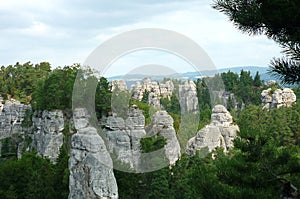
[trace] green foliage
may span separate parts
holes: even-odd
[[[72,105],[72,96],[73,88],[79,65],[72,66],[67,66],[63,68],[56,68],[47,76],[45,80],[40,80],[39,85],[33,94],[33,102],[32,104],[35,109],[42,110],[47,110],[60,109],[62,110],[67,109],[71,109]]]
[[[33,125],[32,118],[33,114],[32,110],[27,109],[25,112],[25,115],[23,119],[22,124],[21,124],[23,128],[28,128],[32,126]]]
[[[212,7],[227,15],[232,22],[242,31],[251,35],[256,34],[263,34],[274,40],[280,44],[286,57],[272,60],[271,65],[270,72],[281,79],[283,84],[284,83],[292,84],[300,82],[300,69],[299,65],[300,55],[300,27],[299,23],[300,19],[300,2],[297,0],[288,0],[290,1],[282,0],[264,0],[266,1],[256,0],[251,1],[245,0],[216,0]]]
[[[56,191],[56,198],[67,198],[69,194],[69,173],[68,164],[69,156],[66,147],[61,147],[60,152],[58,157],[57,162],[54,166],[54,171],[55,171],[54,175],[54,179],[55,185],[54,183],[54,188]]]
[[[50,64],[46,62],[42,62],[39,64],[34,65],[29,62],[23,64],[23,65],[17,62],[14,66],[10,65],[6,67],[2,66],[0,72],[0,95],[6,99],[9,97],[12,97],[26,104],[30,103],[31,99],[31,95],[34,91],[39,81],[43,79],[47,76],[50,71]]]
[[[170,100],[166,98],[162,98],[161,97],[160,102],[163,107],[168,113],[172,113],[178,115],[180,115],[181,114],[180,109],[180,104],[178,98],[178,96],[174,93],[173,93],[170,99]]]
[[[215,163],[218,168],[218,178],[224,183],[237,188],[243,187],[245,190],[239,193],[248,197],[252,195],[258,198],[271,198],[278,197],[282,178],[293,183],[296,187],[300,187],[300,161],[299,134],[300,130],[299,121],[300,123],[299,107],[274,109],[267,112],[258,107],[251,106],[240,112],[237,122],[240,128],[240,136],[234,143],[235,147],[229,156],[221,155],[216,159]]]
[[[174,123],[173,124],[175,130],[177,133],[180,127],[181,120],[181,116],[180,105],[177,95],[174,93],[173,93],[170,99],[170,100],[166,98],[162,98],[161,97],[160,102],[162,106],[170,115],[173,119]]]
[[[111,110],[111,97],[112,95],[110,89],[109,83],[106,78],[102,77],[101,77],[97,85],[95,97],[95,108],[97,116],[98,120],[99,119],[103,116],[107,116],[108,114]]]
[[[261,102],[260,95],[263,89],[262,82],[259,75],[258,71],[253,79],[250,73],[250,71],[247,71],[241,70],[240,75],[237,74],[230,71],[221,74],[225,87],[225,90],[230,92],[234,94],[236,101],[240,103],[240,107],[242,102],[243,103],[247,105],[252,104],[259,105]],[[233,100],[230,96],[228,103],[227,101],[227,109],[230,110],[233,108]]]
[[[162,136],[154,136],[156,137],[152,137],[142,138],[140,142],[141,142],[141,148],[144,153],[148,153],[159,149],[163,148],[166,143],[166,139]]]
[[[144,103],[148,103],[148,99],[149,95],[150,92],[148,90],[144,90],[144,92],[143,97],[141,101]]]
[[[226,91],[233,92],[235,92],[239,82],[239,78],[238,74],[234,73],[229,70],[227,73],[222,73],[221,76],[225,86]]]
[[[142,110],[142,112],[145,118],[145,124],[146,126],[150,124],[151,120],[151,115],[152,117],[151,110],[151,106],[148,104],[142,101],[138,101],[132,100],[130,101],[130,105],[137,105],[140,110]]]
[[[260,78],[259,72],[257,71],[253,81],[253,86],[258,87],[262,86],[262,82]]]
[[[15,141],[12,137],[7,137],[9,138],[5,138],[1,140],[0,140],[2,145],[1,148],[1,158],[8,159],[12,158],[16,158],[17,156],[17,147],[18,147],[16,142]]]
[[[135,174],[123,173],[121,179],[117,171],[116,176],[120,193],[120,198],[170,198],[174,199],[189,198],[261,198],[278,198],[284,182],[290,181],[296,187],[300,187],[300,150],[299,146],[300,120],[300,105],[296,104],[291,108],[281,107],[283,108],[266,111],[257,106],[248,106],[244,110],[238,111],[236,120],[240,128],[239,138],[234,141],[235,146],[228,154],[224,154],[223,149],[217,149],[213,152],[214,160],[211,152],[205,157],[201,151],[191,157],[184,154],[182,156],[171,169],[166,168],[148,173]],[[152,151],[158,149],[160,144],[153,144],[158,140],[151,138],[142,141],[145,151]],[[128,186],[123,188],[123,183]],[[135,188],[127,188],[131,186]]]
[[[57,164],[55,165],[47,159],[42,158],[31,152],[23,154],[22,158],[18,160],[14,159],[5,160],[0,162],[0,198],[6,199],[13,198],[43,199],[62,198],[67,198],[69,190],[68,189],[68,180],[69,176],[68,169],[68,154],[61,149]]]

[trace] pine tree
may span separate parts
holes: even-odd
[[[263,34],[274,40],[276,42],[284,49],[283,52],[285,57],[272,60],[270,70],[271,73],[281,79],[283,83],[293,84],[294,83],[300,83],[300,23],[299,25],[300,17],[300,0],[251,0],[253,1],[245,0],[216,0],[213,5],[214,8],[227,15],[231,21],[235,24],[237,28],[248,34],[253,35]]]

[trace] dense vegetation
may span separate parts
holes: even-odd
[[[210,154],[204,158],[200,154],[190,157],[183,155],[179,161],[171,169],[165,168],[154,172],[138,174],[115,171],[119,189],[120,198],[186,198],[275,198],[279,198],[283,184],[290,182],[296,187],[300,187],[300,149],[299,145],[300,127],[300,106],[296,105],[291,108],[285,108],[275,109],[268,112],[262,109],[258,106],[251,105],[242,110],[238,114],[237,123],[240,127],[240,138],[235,140],[235,148],[228,154],[224,154],[222,149],[217,149],[214,153],[215,160]],[[149,141],[144,146],[152,150],[153,146]],[[151,140],[154,142],[158,140]]]
[[[170,100],[161,98],[161,103],[174,119],[174,126],[177,133],[190,136],[196,134],[190,129],[198,129],[210,122],[210,118],[212,106],[209,89],[211,85],[217,84],[221,76],[226,90],[230,97],[225,103],[234,116],[234,120],[240,127],[240,138],[236,139],[235,148],[225,155],[221,148],[214,151],[214,160],[211,154],[205,157],[200,153],[192,157],[184,155],[171,169],[167,167],[159,170],[147,173],[126,173],[114,170],[119,190],[120,198],[243,198],[278,198],[284,183],[290,182],[296,187],[300,187],[300,124],[300,103],[290,108],[281,108],[268,111],[262,110],[260,106],[260,93],[265,87],[258,73],[253,78],[247,70],[237,74],[230,72],[218,74],[215,78],[200,79],[196,81],[198,101],[200,113],[199,124],[190,124],[192,114],[181,119],[179,101],[175,93]],[[21,159],[16,160],[16,138],[2,140],[2,157],[0,163],[0,198],[67,198],[68,192],[68,142],[64,144],[56,164],[40,157],[31,152],[24,154]],[[50,110],[55,109],[70,110],[72,105],[72,94],[74,81],[79,70],[79,65],[68,66],[51,70],[49,63],[42,63],[35,65],[27,63],[1,68],[0,78],[0,85],[8,85],[0,88],[2,97],[6,99],[13,97],[25,103],[31,103],[34,109]],[[145,95],[141,102],[130,100],[130,92],[111,92],[109,83],[106,78],[101,77],[97,83],[95,99],[95,107],[98,119],[116,109],[125,116],[129,104],[136,104],[145,114],[147,126],[149,123],[154,109],[147,104],[147,95]],[[162,148],[166,141],[159,137],[146,138],[141,141],[143,151],[147,152]],[[28,126],[33,125],[28,117],[23,125]],[[25,74],[34,74],[32,79],[25,80],[29,76]],[[300,96],[299,88],[295,88],[295,93]],[[184,147],[186,141],[179,140]]]
[[[56,164],[51,163],[50,160],[42,158],[38,156],[32,152],[24,154],[21,159],[9,159],[0,161],[0,198],[5,199],[16,199],[20,198],[37,199],[67,198],[69,193],[68,186],[69,182],[68,159],[68,155],[65,149],[61,149],[59,157]]]

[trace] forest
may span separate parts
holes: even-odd
[[[234,121],[240,128],[239,136],[234,142],[234,148],[226,153],[220,148],[204,156],[200,152],[193,156],[183,154],[174,166],[147,173],[130,173],[114,170],[118,186],[119,198],[128,199],[139,198],[143,199],[152,198],[200,198],[279,198],[286,184],[290,184],[300,189],[300,104],[296,103],[291,107],[282,107],[277,109],[263,110],[261,104],[260,93],[269,86],[265,85],[258,73],[253,77],[246,71],[241,71],[239,75],[229,71],[215,76],[222,77],[226,91],[234,94],[238,107],[234,107],[232,101],[228,101],[227,107],[233,117]],[[40,157],[33,151],[23,154],[22,158],[17,159],[8,139],[2,142],[2,152],[0,162],[0,198],[6,199],[19,198],[67,198],[69,192],[68,187],[69,180],[68,161],[69,143],[66,141],[55,164],[48,159]],[[74,81],[80,69],[79,64],[51,69],[50,63],[44,62],[37,64],[27,63],[22,64],[18,63],[1,68],[0,75],[0,96],[5,100],[12,98],[16,99],[23,103],[32,105],[33,110],[49,110],[60,109],[70,113],[72,106],[72,93]],[[204,78],[196,80],[197,94],[200,114],[198,130],[209,123],[212,107],[207,82],[213,81],[214,77],[208,80]],[[106,78],[101,77],[97,82],[95,97],[95,108],[98,119],[109,114],[111,110],[111,95],[110,84]],[[174,127],[178,134],[181,119],[179,102],[175,94],[170,100],[161,99],[162,106],[174,118]],[[142,151],[147,152],[162,148],[166,141],[159,136],[142,140]],[[139,102],[135,102],[143,112],[147,120],[152,120],[149,111],[149,106],[146,98]],[[299,99],[300,96],[299,87],[292,88]],[[272,89],[281,87],[277,84],[273,84]]]

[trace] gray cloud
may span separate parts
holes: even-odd
[[[18,61],[23,62],[30,61],[34,62],[49,61],[55,66],[60,65],[70,65],[75,62],[83,63],[88,54],[102,42],[112,36],[125,31],[140,28],[146,28],[150,27],[170,29],[186,35],[200,44],[208,53],[219,67],[247,64],[266,65],[271,57],[279,55],[279,47],[264,37],[250,37],[239,32],[228,21],[225,17],[210,7],[211,0],[196,1],[144,0],[135,1],[129,0],[120,1],[102,0],[54,0],[50,1],[30,0],[25,1],[11,0],[0,0],[0,52],[1,65],[13,64]]]

